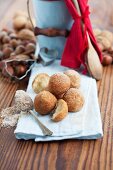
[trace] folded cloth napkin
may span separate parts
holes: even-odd
[[[45,116],[40,115],[34,111],[38,116],[41,122],[47,126],[52,132],[53,130],[53,135],[51,136],[44,136],[37,122],[33,116],[31,115],[26,115],[22,113],[20,117],[15,131],[14,132],[17,139],[23,139],[27,140],[29,139],[33,139],[36,141],[50,141],[54,140],[73,139],[77,139],[75,138],[82,139],[96,139],[102,137],[103,133],[102,129],[102,125],[99,107],[97,94],[97,90],[96,81],[92,78],[85,76],[81,75],[81,86],[80,88],[84,95],[85,99],[85,103],[81,111],[74,113],[69,113],[67,117],[63,120],[57,123],[52,121],[49,115]],[[29,82],[27,90],[28,93],[33,100],[36,95],[32,89],[32,82],[35,76],[39,73],[47,73],[50,75],[54,74],[54,73],[67,70],[68,68],[60,66],[60,61],[55,61],[52,65],[46,66],[45,67],[40,64],[36,64],[32,70],[31,76]]]

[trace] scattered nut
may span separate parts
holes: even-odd
[[[16,39],[17,37],[18,36],[14,33],[12,33],[10,34],[9,35],[11,39]]]
[[[9,43],[6,43],[5,45],[4,43],[2,49],[5,50],[3,49],[7,48],[11,47]]]
[[[10,57],[17,55],[14,53],[16,52],[12,52],[10,55]]]
[[[16,76],[22,77],[20,76],[22,76],[26,73],[27,69],[27,66],[19,64],[19,66],[18,64],[15,68],[14,67]]]
[[[10,37],[7,35],[3,37],[2,41],[5,45],[5,43],[9,43],[10,41]]]
[[[100,36],[107,38],[110,42],[111,43],[113,43],[113,33],[107,30],[105,30],[101,32]]]
[[[111,45],[110,41],[105,37],[99,36],[97,37],[97,41],[101,43],[102,44],[104,49],[102,50],[109,50],[111,46]]]
[[[19,38],[23,40],[31,40],[35,41],[36,39],[33,32],[31,30],[27,29],[22,29],[20,32],[19,30],[18,37]]]
[[[32,43],[28,43],[26,47],[26,51],[34,50],[35,52],[35,45]]]
[[[6,48],[5,47],[3,51],[4,55],[4,59],[8,58],[9,56],[10,58],[10,55],[13,51],[13,49],[9,47]]]
[[[16,17],[13,21],[13,25],[14,29],[19,30],[25,28],[25,26],[27,22],[27,18],[23,16],[20,16]]]
[[[18,41],[16,39],[12,39],[11,41],[10,39],[10,45],[14,48],[16,48],[18,45]]]
[[[25,60],[30,59],[29,55],[19,54],[15,56],[15,59],[18,59],[16,60],[20,59],[24,61]]]
[[[113,60],[113,59],[110,55],[106,54],[104,54],[102,62],[102,65],[105,66],[112,64]]]
[[[22,43],[22,45],[26,46],[31,42],[28,40],[23,40]]]
[[[102,31],[100,29],[96,28],[93,30],[95,36],[99,36],[100,35]]]
[[[3,31],[1,31],[0,34],[0,40],[2,40],[4,36],[7,36],[7,32]]]
[[[25,47],[21,45],[20,45],[16,47],[15,54],[17,54],[17,55],[22,53],[25,52]]]

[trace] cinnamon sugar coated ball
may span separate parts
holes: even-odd
[[[55,95],[57,96],[58,95],[65,93],[70,87],[70,80],[68,76],[62,73],[57,73],[55,74],[50,77],[50,78],[48,86],[49,87],[49,91]]]
[[[79,88],[80,86],[80,76],[78,72],[74,70],[68,70],[63,73],[66,74],[70,79],[71,83],[71,87]]]
[[[35,93],[38,93],[43,90],[47,88],[49,81],[50,78],[48,74],[44,73],[41,73],[37,75],[32,83],[32,87]]]
[[[57,100],[55,96],[53,94],[48,91],[44,91],[40,92],[35,98],[34,101],[34,105],[35,111],[42,115],[45,115],[50,113],[54,108],[57,102]]]
[[[66,100],[68,107],[68,111],[71,112],[76,112],[80,110],[81,110],[82,106],[83,108],[84,102],[84,97],[81,92],[80,90],[74,88],[70,88],[65,94],[63,98],[65,102]]]

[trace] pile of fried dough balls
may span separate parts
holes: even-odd
[[[73,70],[68,70],[62,73],[63,72],[61,72],[54,74],[51,76],[45,73],[41,73],[37,75],[34,79],[32,83],[32,87],[35,93],[37,94],[34,100],[34,105],[35,111],[42,115],[46,115],[52,113],[53,113],[52,118],[52,120],[56,122],[60,121],[65,118],[68,114],[68,112],[76,112],[80,111],[84,104],[84,97],[82,93],[79,88],[80,86],[81,81],[79,73]]]

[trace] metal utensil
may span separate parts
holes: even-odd
[[[29,113],[33,115],[37,121],[39,126],[40,126],[40,127],[42,131],[45,136],[50,136],[54,133],[48,129],[44,124],[43,125],[41,121],[40,123],[40,121],[36,115],[31,109],[29,112]]]

